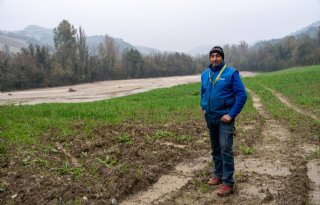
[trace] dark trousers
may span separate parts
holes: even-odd
[[[233,144],[233,138],[234,124],[234,120],[228,123],[225,123],[219,120],[213,121],[206,119],[208,130],[209,128],[211,146],[214,165],[214,173],[215,177],[222,179],[222,182],[227,185],[233,185],[234,183],[233,174],[234,176],[234,167]]]

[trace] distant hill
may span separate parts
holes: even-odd
[[[186,52],[190,55],[193,56],[202,55],[208,53],[208,52],[212,47],[212,45],[202,45],[204,46],[199,46],[188,51]]]
[[[54,48],[53,33],[53,29],[50,29],[34,25],[30,25],[22,30],[16,31],[0,31],[0,49],[1,51],[4,45],[8,45],[11,52],[17,52],[23,47],[27,47],[31,42],[32,44],[45,45]],[[136,47],[120,38],[113,38],[116,45],[121,52],[126,49],[138,49],[141,53],[148,54],[155,52],[161,52],[156,49],[138,46]],[[87,36],[87,43],[89,48],[92,53],[96,47],[101,43],[105,41],[105,35],[95,35],[91,36]]]
[[[315,38],[320,28],[320,21],[313,23],[301,29],[290,34],[285,36],[286,37],[274,39],[262,41],[257,42],[256,44],[252,46],[252,49],[257,49],[261,46],[266,43],[275,44],[279,43],[281,40],[289,36],[293,36],[298,38],[304,36],[302,35],[306,35],[312,38]]]
[[[136,49],[140,51],[139,52],[143,54],[148,55],[156,53],[161,53],[161,51],[157,49],[152,48],[143,46],[135,46]]]
[[[23,47],[27,47],[29,43],[41,45],[45,45],[54,48],[53,37],[53,29],[50,29],[34,25],[31,25],[19,31],[0,31],[0,50],[3,50],[4,45],[8,45],[11,52],[17,52]],[[119,49],[120,53],[121,52],[126,49],[134,48],[138,50],[143,54],[148,55],[152,53],[158,53],[162,52],[156,49],[143,46],[135,46],[127,42],[120,38],[113,38],[116,45]],[[293,36],[300,37],[306,34],[312,38],[314,38],[320,26],[320,21],[313,23],[308,26],[290,34],[284,37]],[[87,43],[89,48],[92,53],[98,45],[105,40],[105,35],[94,35],[92,36],[87,36]],[[185,52],[192,56],[196,56],[206,54],[211,49],[212,45],[202,45]],[[268,40],[260,41],[251,46],[252,49],[256,49],[266,43],[275,44],[279,42],[284,38],[277,38]]]
[[[21,48],[29,46],[28,45],[28,44],[25,40],[13,38],[6,36],[0,34],[0,50],[4,50],[5,45],[7,45],[10,51],[15,53],[19,51],[20,51]]]
[[[311,38],[315,38],[317,34],[317,32],[320,27],[320,21],[313,23],[306,27],[299,30],[295,32],[290,34],[290,36],[294,36],[298,37],[304,34],[306,34],[310,36]]]
[[[263,44],[268,43],[275,44],[279,42],[284,38],[290,36],[300,37],[304,35],[307,35],[311,37],[311,38],[315,38],[316,35],[319,30],[320,26],[320,21],[318,21],[307,26],[286,36],[282,38],[273,39],[267,40],[263,40],[256,43],[250,48],[255,49],[256,49],[263,45]],[[195,56],[203,54],[207,54],[210,49],[211,49],[212,45],[202,45],[204,46],[199,46],[188,51],[187,53],[193,56]]]

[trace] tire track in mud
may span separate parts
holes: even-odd
[[[260,204],[264,203],[269,204],[288,204],[305,203],[308,199],[308,180],[304,157],[301,153],[305,150],[297,146],[290,134],[289,130],[283,126],[268,113],[260,102],[260,98],[252,91],[248,89],[253,101],[253,105],[265,120],[259,141],[254,146],[255,151],[253,155],[247,155],[239,154],[235,156],[235,167],[236,193],[228,197],[218,197],[216,193],[218,187],[212,187],[209,191],[201,192],[199,185],[192,185],[184,187],[173,197],[160,204],[223,204]]]
[[[320,119],[320,118],[311,112],[301,108],[295,105],[291,104],[287,98],[281,93],[277,92],[269,87],[263,86],[266,90],[270,91],[271,93],[279,99],[279,101],[286,105],[288,107],[303,115],[309,116],[315,120],[319,121]]]
[[[236,204],[237,198],[244,204],[248,203],[250,204],[259,203],[257,204],[266,203],[275,204],[279,202],[278,196],[281,196],[286,188],[285,186],[287,178],[291,175],[294,166],[290,161],[291,146],[285,146],[290,143],[290,132],[277,121],[273,119],[270,114],[266,111],[260,101],[260,98],[252,91],[247,89],[251,96],[252,97],[253,105],[265,120],[265,122],[262,128],[261,138],[261,142],[255,145],[255,152],[253,156],[249,156],[239,155],[236,159],[236,174],[245,173],[248,181],[247,183],[242,183],[238,190],[238,195],[233,199]]]
[[[194,176],[194,172],[204,169],[206,165],[210,158],[208,157],[201,157],[186,163],[186,162],[181,163],[176,166],[172,173],[165,175],[161,176],[157,182],[150,188],[147,191],[141,192],[120,203],[122,205],[136,205],[134,204],[144,205],[157,204],[163,202],[167,199],[169,199],[172,193],[179,190],[189,182]]]
[[[307,174],[311,182],[311,192],[309,193],[309,197],[311,204],[316,205],[320,205],[320,160],[318,159],[313,159],[315,160],[311,160],[306,164],[307,168]],[[312,118],[317,121],[319,121],[320,119],[319,117],[315,115],[311,112],[306,110],[304,110],[295,105],[291,104],[285,96],[281,93],[277,92],[274,90],[265,86],[263,86],[265,89],[269,91],[275,96],[279,99],[279,101],[286,105],[286,106],[303,115],[308,116]]]

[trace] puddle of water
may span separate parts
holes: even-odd
[[[282,164],[281,163],[280,161],[276,161],[279,163],[273,164],[269,162],[263,161],[262,161],[258,159],[246,158],[248,159],[243,159],[243,160],[236,163],[236,169],[239,170],[253,172],[255,172],[259,174],[265,174],[273,176],[286,176],[290,174],[290,173],[289,169]]]
[[[309,195],[310,201],[311,199],[312,204],[319,205],[320,205],[320,160],[318,159],[314,160],[312,160],[307,163],[308,175],[308,176],[312,183],[311,185],[312,191]]]

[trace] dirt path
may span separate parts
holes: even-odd
[[[141,192],[120,203],[122,205],[131,205],[135,204],[144,205],[155,204],[163,202],[167,199],[170,199],[170,194],[181,189],[184,186],[194,177],[194,172],[199,170],[204,169],[210,159],[208,155],[207,157],[201,157],[197,159],[191,161],[187,163],[182,163],[177,165],[172,173],[165,175],[161,176],[159,180],[150,188],[146,192]]]
[[[315,205],[320,205],[320,162],[319,158],[314,160],[310,160],[307,164],[308,176],[311,182],[311,191],[309,194],[310,202]],[[290,103],[287,98],[280,93],[265,86],[263,87],[273,93],[281,102],[290,108],[301,114],[308,116],[314,119],[319,121],[320,119],[320,118],[309,111],[301,109],[301,108],[297,106]],[[307,152],[311,150],[309,149],[311,149],[313,153],[315,149],[313,146],[304,146],[304,148]]]
[[[123,96],[147,91],[158,88],[164,88],[182,84],[200,82],[200,75],[195,75],[191,76],[179,76],[173,77],[151,78],[142,79],[120,80],[114,80],[83,84],[49,88],[27,90],[23,91],[0,92],[0,104],[28,104],[51,103],[66,103],[89,102]],[[245,77],[254,76],[256,73],[244,71],[240,74]]]
[[[263,86],[263,87],[271,92],[284,104],[288,107],[294,110],[299,113],[310,117],[314,119],[319,121],[320,119],[319,117],[315,115],[311,112],[303,109],[295,105],[291,104],[287,98],[281,93],[277,92],[274,90],[272,90],[272,89],[265,86]]]
[[[184,178],[188,183],[180,189],[176,187],[162,194],[162,199],[167,199],[162,202],[158,200],[148,201],[151,204],[245,204],[260,204],[264,203],[269,204],[297,204],[308,202],[308,186],[309,180],[307,175],[306,160],[305,160],[307,153],[295,143],[289,131],[276,120],[272,119],[270,114],[264,108],[260,102],[259,97],[250,91],[253,101],[254,106],[265,120],[259,140],[254,145],[254,154],[250,155],[236,154],[235,158],[236,166],[236,193],[229,197],[220,198],[216,194],[216,188],[211,188],[207,191],[205,183],[209,176],[203,176],[211,173],[211,167],[196,171],[193,179],[189,178]],[[136,204],[137,200],[126,204]],[[144,192],[145,197],[148,198],[148,192]],[[176,177],[180,176],[176,173]],[[312,195],[317,196],[316,193]]]

